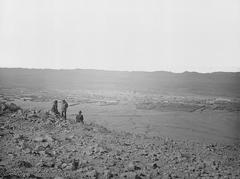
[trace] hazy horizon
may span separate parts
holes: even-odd
[[[206,73],[219,71],[234,72],[240,72],[240,2],[236,0],[204,0],[200,1],[182,0],[166,0],[162,1],[152,0],[148,1],[144,0],[135,1],[131,0],[113,1],[109,0],[99,1],[86,1],[44,0],[40,1],[34,0],[25,0],[21,1],[11,0],[1,0],[0,5],[0,67],[23,68],[76,69],[89,69],[123,71],[166,71],[177,72],[192,71]]]
[[[178,71],[162,70],[145,71],[143,70],[118,70],[102,69],[86,68],[36,68],[20,67],[1,67],[0,65],[0,69],[16,69],[33,70],[92,70],[101,71],[118,72],[150,72],[148,73],[155,72],[161,72],[178,73],[183,73],[187,72],[194,73],[203,73],[201,74],[208,73],[215,73],[219,72],[226,73],[239,73],[240,71],[239,69],[238,71],[236,67],[236,70],[228,71],[223,71],[219,70],[215,71],[208,71],[204,72],[198,71],[187,70],[183,71]]]

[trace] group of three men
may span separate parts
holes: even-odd
[[[51,111],[53,114],[59,116],[59,115],[66,120],[67,116],[66,117],[68,105],[69,104],[65,101],[67,100],[62,100],[61,103],[61,114],[59,113],[58,108],[58,101],[56,100],[54,100],[53,107],[52,105]],[[76,117],[76,122],[84,123],[83,122],[83,118],[82,111],[80,110],[78,115]]]

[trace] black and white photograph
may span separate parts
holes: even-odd
[[[199,179],[240,179],[240,0],[67,0],[0,0],[0,179]]]

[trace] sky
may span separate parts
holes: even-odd
[[[96,69],[130,71],[170,71],[174,72],[193,71],[203,72],[224,71],[240,71],[240,0],[234,0],[140,0],[20,0],[0,0],[0,67],[48,68],[59,69]]]

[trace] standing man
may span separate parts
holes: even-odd
[[[61,108],[62,112],[61,115],[66,121],[66,114],[68,106],[68,102],[67,104],[66,100],[62,100]]]
[[[84,124],[83,120],[84,120],[82,113],[82,111],[80,110],[78,115],[76,117],[76,122],[80,122],[80,123]]]
[[[56,116],[60,115],[60,113],[58,111],[58,101],[56,100],[54,100],[51,110],[52,113]]]

